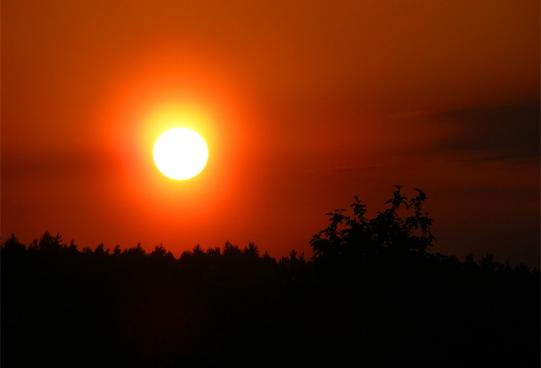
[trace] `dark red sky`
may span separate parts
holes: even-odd
[[[242,245],[251,239],[272,254],[282,255],[292,248],[307,250],[310,236],[325,225],[325,211],[348,205],[354,193],[363,197],[373,211],[379,210],[395,183],[427,189],[440,251],[457,254],[494,252],[499,258],[536,263],[539,257],[539,8],[537,0],[379,1],[275,1],[271,2],[203,1],[70,1],[2,0],[2,122],[1,237],[14,233],[27,242],[48,230],[84,245],[133,245],[140,240],[148,248],[161,243],[177,253],[199,242],[204,246],[220,245],[227,239]],[[210,144],[209,165],[202,175],[188,183],[167,182],[149,163],[155,116],[186,103],[213,117],[210,124],[200,127]]]

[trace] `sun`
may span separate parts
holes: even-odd
[[[153,159],[156,166],[161,173],[167,177],[174,180],[186,180],[197,176],[206,166],[208,159],[208,146],[204,139],[196,131],[186,128],[174,128],[165,132],[156,140],[153,150]]]

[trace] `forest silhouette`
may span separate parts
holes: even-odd
[[[435,252],[431,218],[424,208],[427,197],[423,189],[408,198],[398,185],[384,209],[369,217],[365,204],[356,196],[349,210],[341,209],[328,213],[328,225],[311,239],[312,256],[308,259],[293,250],[289,256],[276,259],[260,251],[254,243],[242,248],[228,242],[221,248],[202,249],[199,245],[177,257],[160,245],[148,253],[141,247],[107,249],[102,243],[94,248],[79,248],[73,241],[66,245],[60,235],[46,234],[29,244],[21,244],[13,234],[1,247],[2,367],[108,366],[131,367],[227,366],[232,363],[258,367],[272,364],[306,366],[408,366],[412,364],[437,367],[540,367],[540,289],[539,270],[520,265],[502,264],[489,255],[476,260],[470,255],[463,260]]]

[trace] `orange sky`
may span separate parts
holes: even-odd
[[[416,1],[275,1],[271,2],[175,1],[72,1],[2,0],[1,232],[3,237],[13,232],[26,242],[49,230],[83,245],[133,245],[139,241],[149,248],[160,242],[177,253],[199,242],[204,246],[222,245],[226,239],[242,245],[251,240],[274,255],[283,255],[290,249],[308,250],[308,239],[326,223],[324,212],[347,205],[355,193],[363,197],[373,211],[378,210],[395,183],[427,189],[440,251],[458,254],[494,252],[500,258],[535,263],[539,256],[539,8],[536,0]],[[188,183],[166,181],[151,165],[151,141],[158,128],[160,114],[173,114],[188,105],[209,117],[199,128],[209,142],[210,156],[207,170]]]

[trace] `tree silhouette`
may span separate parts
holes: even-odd
[[[310,241],[313,252],[308,259],[293,250],[278,261],[252,243],[242,248],[227,241],[224,246],[205,249],[199,245],[177,257],[160,245],[147,253],[141,244],[124,249],[117,245],[111,251],[102,243],[95,247],[79,247],[72,241],[66,244],[61,236],[48,233],[25,246],[12,234],[1,248],[1,367],[54,366],[142,366],[146,367],[213,366],[235,363],[263,365],[273,358],[301,366],[320,365],[326,361],[331,366],[396,366],[401,365],[538,367],[539,363],[540,330],[539,271],[522,265],[501,264],[489,254],[477,260],[471,254],[463,260],[434,252],[434,237],[431,231],[432,220],[424,208],[428,196],[419,188],[408,198],[398,185],[382,210],[369,217],[365,203],[355,196],[349,211],[341,209],[328,213],[329,224]]]
[[[329,218],[329,225],[314,236],[310,243],[312,247],[315,260],[335,262],[339,259],[356,260],[367,259],[386,252],[400,253],[411,252],[423,254],[433,245],[434,237],[431,231],[432,220],[424,210],[423,205],[427,198],[425,192],[421,189],[416,189],[417,194],[411,198],[402,195],[400,186],[396,186],[393,197],[384,203],[390,206],[371,218],[366,217],[367,207],[356,195],[351,207],[353,215],[346,215],[344,209],[339,209],[327,214]]]

